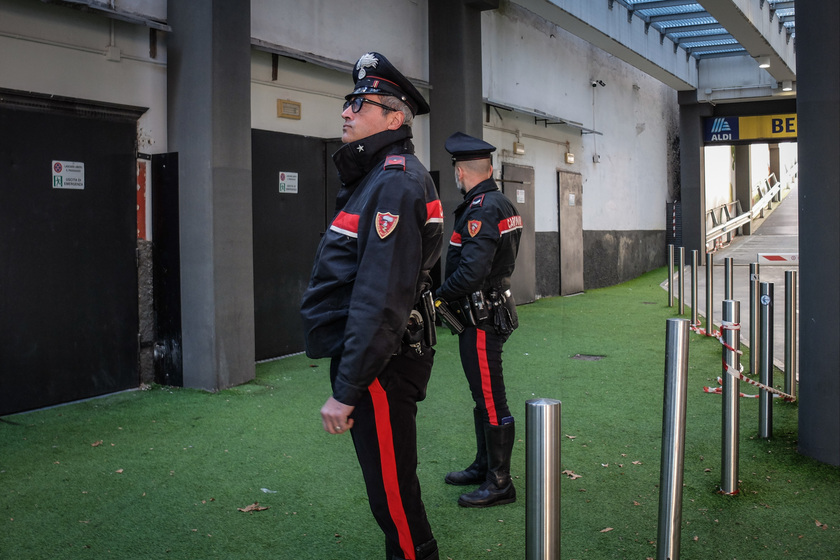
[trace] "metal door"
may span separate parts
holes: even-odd
[[[511,280],[512,284],[511,290],[517,304],[523,304],[535,301],[536,287],[535,242],[535,231],[534,168],[508,164],[502,164],[502,190],[514,204],[523,220],[523,229],[514,273]]]
[[[582,181],[580,173],[558,172],[558,216],[559,228],[560,296],[580,293],[584,291],[583,270],[582,202]]]
[[[332,153],[340,145],[323,139],[259,130],[252,130],[252,178],[254,251],[255,333],[256,359],[263,360],[302,351],[304,347],[303,330],[299,314],[300,299],[308,283],[316,250],[327,221],[332,218],[335,198],[334,194],[338,191],[338,179],[331,160]]]
[[[39,100],[38,111],[0,105],[0,415],[66,402],[138,386],[138,292],[136,260],[136,120],[93,110],[74,111],[73,102],[65,99],[63,110],[51,110],[50,102]]]

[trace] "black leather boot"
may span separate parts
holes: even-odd
[[[512,417],[507,417],[511,420],[498,426],[485,425],[485,438],[487,447],[488,469],[486,479],[479,488],[472,492],[460,496],[458,502],[459,506],[481,508],[510,503],[516,501],[516,492],[510,474],[511,453],[515,438],[515,427]]]
[[[480,484],[486,480],[487,470],[487,451],[485,437],[483,415],[479,408],[474,408],[474,422],[477,452],[474,462],[463,471],[450,472],[445,477],[445,483],[455,485],[465,485]]]
[[[418,560],[439,560],[439,554],[436,541],[434,538],[425,543],[416,547],[415,548],[415,558]],[[395,554],[390,544],[386,539],[386,560],[405,560],[401,555]]]

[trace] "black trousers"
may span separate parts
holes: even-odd
[[[475,327],[468,327],[459,336],[459,346],[461,361],[473,399],[478,409],[483,412],[485,421],[494,426],[502,424],[504,419],[511,415],[508,407],[502,365],[502,348],[509,335],[499,335],[493,329],[485,330]]]
[[[414,349],[403,344],[400,353],[392,357],[385,369],[371,385],[350,416],[355,420],[351,433],[365,482],[371,510],[393,551],[400,551],[403,558],[412,560],[416,559],[416,548],[431,540],[433,536],[425,511],[417,473],[416,403],[424,400],[433,362],[434,349],[425,347],[421,356]],[[335,378],[340,358],[331,361],[331,379]]]

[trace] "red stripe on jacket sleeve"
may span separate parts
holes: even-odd
[[[358,228],[360,216],[356,214],[352,214],[341,211],[333,221],[330,227],[331,230],[353,237],[358,237]]]
[[[426,204],[427,210],[427,223],[433,222],[438,223],[442,223],[444,219],[443,209],[442,204],[440,200],[434,200]]]

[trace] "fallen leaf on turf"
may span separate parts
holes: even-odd
[[[124,469],[119,469],[115,471],[117,474],[122,474],[124,471]]]
[[[266,506],[260,506],[258,502],[254,502],[254,503],[249,505],[244,508],[236,508],[240,511],[243,512],[262,511],[270,508]]]
[[[633,504],[634,506],[638,506],[642,505],[637,501],[634,501]]]
[[[822,528],[820,529],[826,530],[828,529],[828,525],[826,524],[824,524],[817,520],[815,520],[815,522],[816,526]]]
[[[572,471],[567,469],[567,470],[562,471],[561,475],[562,474],[566,475],[570,478],[574,480],[574,479],[582,477],[582,475],[577,474]]]
[[[633,461],[632,464],[636,465],[640,465],[643,463],[640,461]]]
[[[91,444],[92,447],[96,447],[100,446],[103,442],[103,440],[99,440]]]
[[[699,541],[699,537],[698,536],[694,536],[693,539],[695,542],[698,541]]]
[[[613,529],[612,527],[608,527],[606,528],[599,531],[603,533],[612,531]]]
[[[564,436],[569,439],[574,439],[578,436],[569,435]]]
[[[609,467],[609,463],[602,463],[601,466],[607,468],[605,467]]]

